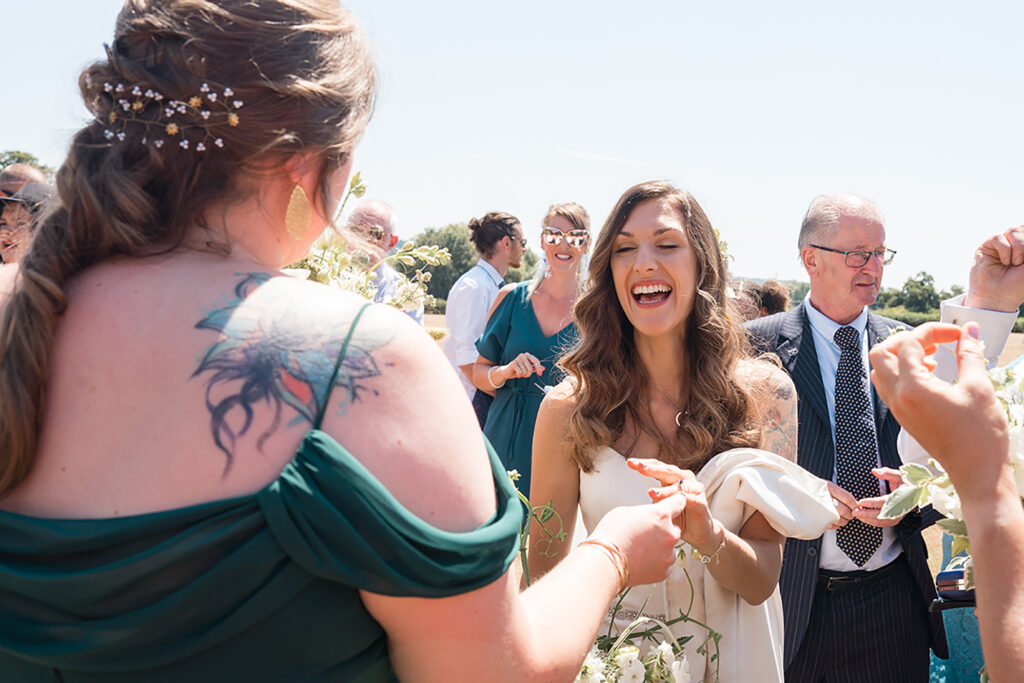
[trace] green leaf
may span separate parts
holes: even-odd
[[[545,523],[551,519],[554,514],[554,509],[549,506],[543,509],[539,517],[541,523]]]
[[[910,512],[918,505],[918,499],[923,489],[927,493],[926,487],[921,487],[905,485],[898,488],[896,491],[889,495],[879,514],[879,518],[884,519],[898,519]]]
[[[961,553],[969,553],[970,549],[969,540],[966,536],[957,536],[959,535],[953,537],[951,548],[951,555],[957,555]]]
[[[945,531],[955,536],[967,537],[967,529],[966,524],[962,520],[950,519],[943,519],[936,522],[935,524]]]
[[[932,478],[933,474],[928,468],[922,465],[914,463],[903,465],[900,469],[906,482],[914,486],[919,486]]]

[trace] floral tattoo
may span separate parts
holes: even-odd
[[[343,388],[339,409],[357,401],[365,391],[376,392],[365,382],[382,374],[372,352],[383,344],[383,340],[352,334],[342,359],[341,354],[354,321],[353,317],[327,313],[317,318],[298,314],[287,300],[276,300],[273,294],[263,297],[259,306],[245,305],[248,298],[272,277],[265,273],[247,273],[234,288],[234,297],[204,312],[203,318],[195,325],[196,329],[216,331],[221,337],[205,353],[192,377],[206,376],[205,403],[210,414],[212,435],[216,445],[227,457],[226,470],[230,468],[237,440],[248,433],[253,424],[255,408],[262,404],[273,408],[273,421],[259,436],[257,443],[259,450],[280,425],[285,405],[298,413],[287,423],[289,427],[304,423],[319,427],[334,387]]]

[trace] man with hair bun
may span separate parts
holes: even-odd
[[[480,218],[474,218],[469,221],[470,240],[480,256],[479,261],[456,281],[448,293],[446,304],[446,324],[449,334],[444,343],[444,351],[449,361],[459,372],[459,377],[472,402],[479,423],[482,429],[494,394],[475,388],[472,382],[473,366],[478,354],[475,342],[484,330],[490,309],[500,289],[505,283],[503,278],[509,267],[519,267],[526,245],[519,219],[507,213],[491,211]]]

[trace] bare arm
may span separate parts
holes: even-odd
[[[388,633],[388,645],[396,672],[402,681],[502,680],[572,680],[619,585],[618,569],[600,549],[588,546],[576,550],[553,572],[521,595],[515,573],[508,571],[492,584],[467,593],[442,599],[400,598],[362,592],[363,603]],[[476,528],[494,514],[495,499],[491,472],[471,408],[440,350],[411,320],[397,312],[375,307],[365,315],[359,331],[370,335],[373,324],[394,328],[391,341],[375,350],[373,361],[382,374],[341,415],[331,410],[323,428],[336,435],[409,510],[439,528],[456,531]],[[682,499],[678,496],[661,504],[618,509],[603,520],[597,532],[620,547],[632,566],[631,584],[656,582],[665,576],[672,562],[679,531],[672,519],[681,513]],[[430,387],[430,401],[409,387]]]
[[[871,350],[872,381],[898,420],[947,471],[959,494],[971,544],[974,567],[979,625],[985,662],[992,680],[1020,680],[1024,673],[1024,588],[1019,580],[1024,573],[1024,515],[1009,459],[1009,436],[1006,418],[988,379],[983,351],[977,341],[978,325],[970,323],[963,330],[950,325],[928,324],[885,341]],[[930,358],[938,344],[960,340],[957,352],[960,382],[953,386],[931,375],[935,363]]]
[[[558,515],[547,523],[543,529],[536,520],[532,520],[529,537],[528,563],[531,579],[535,580],[548,572],[569,553],[576,520],[576,510],[579,500],[579,469],[569,456],[569,444],[564,440],[565,428],[571,406],[568,384],[562,383],[546,396],[541,404],[534,430],[531,491],[529,495],[532,506],[543,506],[550,502]],[[564,532],[564,540],[551,539],[548,534],[556,534],[560,531]]]
[[[764,432],[761,449],[775,453],[793,462],[797,462],[797,427],[798,423],[796,391],[792,381],[786,373],[780,369],[769,365],[766,386],[767,395],[765,408],[762,413],[762,421]]]

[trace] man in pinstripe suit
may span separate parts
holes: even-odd
[[[879,293],[883,268],[895,253],[886,249],[883,218],[871,202],[849,194],[815,198],[804,219],[798,243],[811,284],[809,297],[793,310],[746,323],[746,328],[756,349],[776,353],[793,380],[799,396],[798,464],[829,482],[842,518],[839,527],[812,541],[787,539],[780,581],[784,609],[786,680],[815,683],[822,681],[928,681],[930,646],[940,658],[948,655],[942,619],[926,610],[935,593],[921,536],[922,515],[914,512],[899,520],[878,520],[877,501],[886,492],[885,473],[870,467],[896,468],[901,464],[896,444],[900,427],[867,382],[867,350],[905,325],[867,312]],[[870,454],[870,464],[861,466],[859,497],[837,485],[851,468],[844,450]],[[848,380],[854,370],[864,388],[855,404],[862,430],[852,442],[845,425],[852,418]],[[837,432],[837,412],[843,416]],[[929,510],[927,524],[936,519]]]

